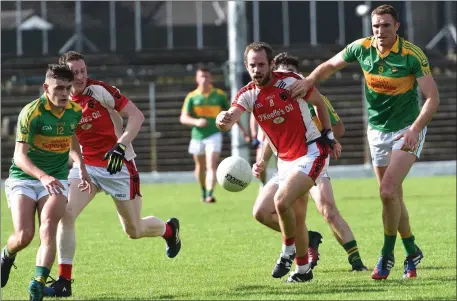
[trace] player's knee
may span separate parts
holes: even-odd
[[[395,201],[397,192],[393,185],[383,184],[381,184],[380,189],[380,197],[383,203],[390,203]]]
[[[331,224],[335,222],[339,215],[339,213],[336,207],[337,206],[330,205],[326,205],[322,207],[321,214],[323,216],[327,223]]]
[[[25,230],[21,230],[17,232],[15,234],[17,242],[20,246],[22,248],[24,248],[30,244],[33,239],[34,235],[34,230],[32,229],[27,229]]]
[[[286,199],[282,194],[275,199],[275,207],[278,213],[280,214],[285,212],[290,209],[291,206],[288,203]]]
[[[40,238],[42,242],[44,241],[48,241],[54,239],[55,239],[57,230],[58,222],[54,221],[53,219],[47,218],[41,221],[40,229],[39,230],[40,234]]]
[[[266,212],[263,208],[259,207],[254,207],[253,210],[253,215],[256,220],[261,223],[263,223],[265,219]]]

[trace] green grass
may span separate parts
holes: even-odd
[[[381,204],[375,179],[334,180],[333,183],[339,209],[356,236],[362,257],[370,272],[350,273],[345,252],[332,236],[329,228],[318,214],[314,204],[310,202],[307,224],[312,229],[323,233],[324,240],[320,247],[321,259],[314,273],[314,278],[310,283],[286,284],[270,276],[281,247],[280,235],[257,223],[251,215],[252,207],[258,188],[258,183],[251,184],[243,193],[229,193],[218,187],[215,194],[218,200],[217,204],[204,204],[199,202],[200,191],[196,184],[142,185],[144,199],[143,215],[155,215],[163,219],[173,216],[179,217],[181,224],[182,251],[175,259],[167,259],[162,238],[129,240],[122,230],[112,201],[105,194],[99,194],[77,220],[77,250],[73,275],[74,300],[190,299],[199,300],[207,299],[272,300],[288,299],[331,300],[353,299],[360,300],[381,299],[410,300],[435,300],[456,299],[456,181],[455,177],[408,178],[403,186],[413,231],[425,257],[418,269],[418,279],[401,280],[404,251],[399,238],[395,252],[397,262],[388,280],[377,283],[370,279],[370,273],[377,261],[383,241],[383,231],[381,219]],[[35,257],[39,241],[36,236],[32,244],[17,256],[17,271],[13,267],[8,285],[2,289],[2,299],[28,299],[27,286],[34,273]],[[3,194],[1,218],[2,224],[2,248],[12,230],[11,217]],[[54,267],[51,273],[55,277],[58,269]]]

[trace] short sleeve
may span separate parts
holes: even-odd
[[[21,111],[18,118],[17,124],[16,137],[16,141],[19,142],[24,142],[30,144],[32,143],[32,140],[35,133],[35,126],[36,122],[33,121],[38,117],[32,117],[29,106],[25,106]]]
[[[414,46],[412,50],[413,50],[411,57],[412,59],[412,72],[417,79],[426,75],[430,75],[431,73],[429,62],[427,58],[423,52],[419,47],[415,46]]]
[[[340,118],[335,110],[331,104],[331,103],[327,97],[326,96],[322,96],[323,99],[327,106],[330,119],[331,124],[332,126],[336,124],[340,119]]]
[[[359,40],[352,42],[353,43],[347,45],[341,52],[343,60],[349,63],[357,61],[360,54],[361,47],[361,40]]]
[[[184,101],[184,103],[181,111],[184,112],[191,114],[193,111],[193,105],[192,96],[190,92],[186,97]]]
[[[239,91],[235,97],[231,104],[232,107],[237,107],[243,110],[244,111],[252,112],[253,111],[253,107],[256,100],[256,93],[254,89],[255,88],[250,88],[246,86],[239,90]]]
[[[105,84],[103,85],[102,86],[102,98],[100,101],[104,103],[104,107],[105,106],[115,110],[119,112],[120,111],[126,106],[129,101],[129,99],[121,93],[119,89],[113,86],[112,86]]]

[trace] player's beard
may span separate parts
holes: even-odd
[[[262,76],[263,77],[258,77],[254,76],[253,79],[254,82],[257,86],[262,87],[264,86],[269,82],[270,78],[270,73],[268,73]]]

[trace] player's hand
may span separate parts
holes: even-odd
[[[337,159],[339,158],[341,154],[342,148],[341,144],[335,139],[335,143],[332,150],[332,154],[335,160],[339,160]]]
[[[64,186],[60,181],[53,177],[49,175],[43,175],[45,176],[41,176],[39,180],[46,189],[48,191],[49,195],[58,194],[62,194],[62,190],[66,190]]]
[[[85,167],[81,168],[80,166],[79,171],[79,176],[81,181],[78,185],[78,189],[79,187],[81,191],[85,191],[88,190],[89,195],[92,191],[92,184],[91,179]]]
[[[111,175],[121,171],[123,165],[123,161],[125,158],[125,154],[126,146],[120,143],[116,143],[113,148],[108,151],[105,155],[103,159],[103,161],[108,160],[107,170]]]
[[[289,88],[291,99],[304,98],[310,88],[314,85],[310,80],[306,79],[300,79],[302,80],[296,80]]]
[[[266,162],[262,160],[257,162],[253,165],[252,170],[253,175],[257,178],[260,178],[260,174],[264,171],[266,166]]]
[[[207,120],[203,118],[199,118],[199,120],[198,118],[195,124],[195,126],[200,128],[208,126],[207,125]]]
[[[224,127],[232,122],[232,113],[231,113],[227,111],[221,111],[216,118],[216,125],[219,127]]]
[[[252,149],[257,149],[259,147],[260,143],[260,141],[256,138],[255,137],[253,138],[252,139],[250,144]]]
[[[245,142],[249,144],[251,141],[251,137],[248,135],[244,135],[244,138]]]
[[[401,139],[402,137],[404,140],[404,144],[403,142],[402,150],[406,151],[410,151],[414,150],[417,146],[418,142],[418,137],[420,132],[415,131],[410,128],[404,132],[396,137],[394,140],[397,141]]]

